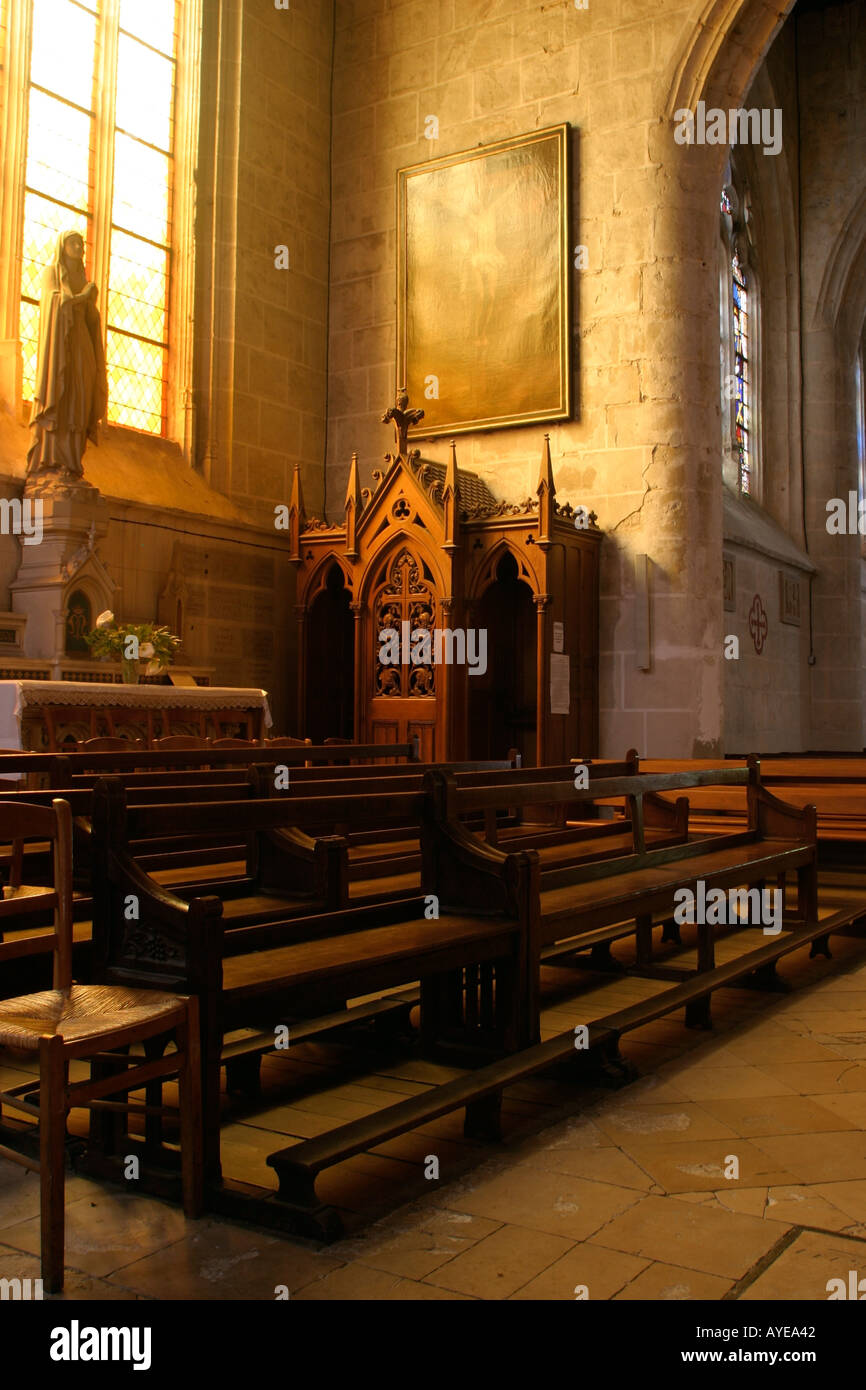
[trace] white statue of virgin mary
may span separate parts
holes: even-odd
[[[37,373],[30,422],[31,437],[25,491],[32,495],[72,486],[89,486],[83,478],[82,459],[88,440],[98,443],[97,428],[107,407],[107,381],[96,285],[87,280],[84,264],[84,241],[79,232],[63,232],[58,238],[54,258],[42,276]]]

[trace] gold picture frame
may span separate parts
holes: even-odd
[[[398,170],[397,386],[406,385],[412,405],[423,408],[426,416],[408,435],[412,439],[568,419],[572,414],[570,226],[569,222],[570,126],[562,124]]]

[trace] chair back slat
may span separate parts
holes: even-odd
[[[54,918],[51,939],[54,955],[54,989],[70,989],[72,981],[72,951],[73,929],[72,898],[73,869],[72,856],[72,813],[68,802],[54,797],[51,808],[27,803],[0,803],[0,839],[11,839],[13,843],[12,872],[18,877],[9,884],[11,891],[3,900],[3,921],[33,912],[35,906],[53,909]],[[50,841],[52,848],[52,891],[23,897],[20,904],[16,902],[15,893],[21,889],[22,867],[15,868],[16,855],[21,860],[24,840]],[[21,941],[6,943],[0,941],[0,962],[21,955]]]

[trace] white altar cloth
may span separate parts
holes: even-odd
[[[259,709],[263,711],[264,726],[269,729],[273,724],[266,691],[253,688],[203,686],[191,687],[101,682],[9,680],[0,682],[0,748],[22,750],[22,723],[27,707],[43,707],[48,704],[64,707],[158,709],[192,709],[198,712],[227,709]]]

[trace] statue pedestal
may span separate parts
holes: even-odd
[[[96,553],[96,543],[105,536],[108,528],[108,505],[95,487],[81,486],[34,498],[31,506],[41,509],[42,539],[38,543],[21,545],[21,559],[16,577],[11,586],[13,611],[28,616],[23,638],[23,653],[26,658],[48,660],[57,667],[53,674],[59,678],[59,663],[66,655],[66,622],[69,596],[75,590],[81,591],[90,603],[92,626],[100,612],[112,606],[116,587]]]

